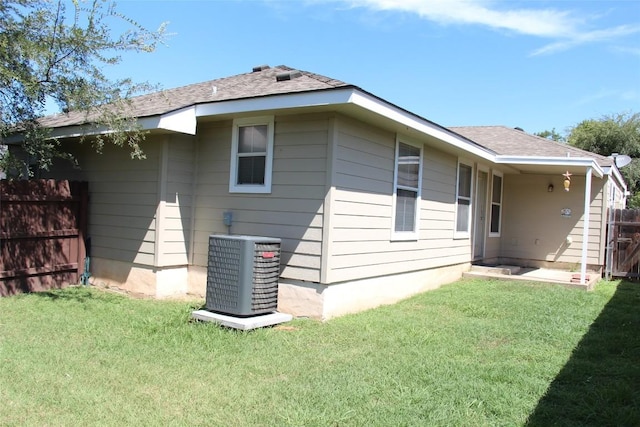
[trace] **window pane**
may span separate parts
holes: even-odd
[[[397,181],[398,185],[408,187],[418,188],[419,170],[419,164],[398,164],[398,177]]]
[[[500,231],[499,224],[500,226],[500,205],[492,204],[491,209],[491,219],[490,232],[495,233],[499,233]]]
[[[457,218],[456,231],[461,232],[469,232],[469,220],[470,204],[470,200],[458,199],[458,205]]]
[[[493,180],[492,202],[497,203],[501,203],[502,177],[495,175],[494,174],[493,179]]]
[[[419,159],[420,153],[420,149],[416,147],[402,143],[399,143],[399,156],[400,158],[407,157],[415,157],[417,162]]]
[[[238,160],[238,177],[237,184],[264,184],[265,176],[265,168],[266,156],[251,156],[249,157],[240,157]]]
[[[397,191],[396,204],[395,227],[395,231],[415,231],[415,210],[416,208],[417,192],[399,189]]]
[[[247,126],[239,127],[238,142],[238,153],[264,153],[267,149],[267,139],[268,125],[257,125],[255,126]]]
[[[472,171],[471,167],[460,163],[459,168],[458,196],[468,197],[471,197],[471,181]]]

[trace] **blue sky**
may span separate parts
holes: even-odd
[[[166,44],[150,54],[125,55],[122,64],[108,71],[109,75],[154,83],[169,88],[247,72],[257,65],[285,65],[335,78],[355,85],[405,109],[445,126],[486,125],[518,126],[531,133],[554,128],[561,133],[583,120],[609,114],[640,111],[640,0],[575,1],[421,0],[222,0],[181,1],[119,0],[117,10],[152,30],[167,20],[170,35]]]

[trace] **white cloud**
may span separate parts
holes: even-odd
[[[625,101],[633,101],[640,100],[640,97],[637,91],[633,90],[629,90],[620,93],[620,98]]]
[[[640,29],[627,25],[607,29],[595,30],[585,29],[588,20],[595,17],[580,16],[575,12],[550,8],[510,8],[514,3],[507,1],[473,0],[317,0],[313,1],[341,3],[354,8],[359,7],[379,11],[392,11],[416,14],[422,18],[444,25],[451,24],[479,25],[499,30],[506,30],[514,33],[557,40],[533,52],[532,55],[550,54],[568,49],[586,43],[608,41],[640,31]]]
[[[620,46],[616,46],[614,49],[615,51],[636,56],[640,56],[640,47],[632,47]]]
[[[498,29],[505,29],[524,34],[547,37],[565,36],[570,34],[572,30],[578,23],[567,12],[548,9],[527,9],[499,10],[488,7],[491,3],[479,0],[458,0],[454,2],[445,0],[336,0],[354,7],[362,7],[377,10],[398,11],[418,14],[420,17],[443,24],[476,24]]]
[[[572,106],[577,107],[586,105],[595,104],[603,100],[609,99],[613,99],[625,101],[634,101],[638,99],[638,94],[634,89],[626,90],[600,89],[600,90],[582,97],[573,102]]]
[[[613,28],[576,34],[569,38],[552,43],[534,51],[532,55],[548,54],[566,50],[579,45],[594,42],[600,42],[609,41],[639,32],[640,32],[640,28],[624,25]]]

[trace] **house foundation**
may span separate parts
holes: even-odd
[[[188,293],[188,280],[189,274],[187,266],[156,268],[119,261],[92,257],[90,269],[91,277],[89,281],[91,285],[122,290],[129,293],[138,294],[162,299],[183,296]]]
[[[356,280],[328,285],[285,279],[279,280],[278,311],[296,316],[324,320],[377,307],[383,305],[392,304],[422,292],[435,289],[443,285],[460,279],[465,271],[469,270],[470,263],[462,264],[385,276]],[[189,295],[205,299],[206,291],[206,268],[197,266],[165,268],[161,269],[134,265],[123,262],[96,258],[92,263],[92,276],[90,282],[93,285],[123,290],[127,292],[158,298],[168,298]]]

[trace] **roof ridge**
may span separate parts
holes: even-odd
[[[183,90],[187,88],[204,87],[215,82],[238,79],[238,77],[250,75],[260,71],[248,71],[250,72],[240,73],[229,76],[220,77],[204,81],[176,86],[170,88],[162,89],[144,94],[142,94],[132,98],[131,99],[142,97],[150,95],[159,94],[171,91]],[[265,71],[275,68],[286,68],[292,70],[291,68],[283,65],[271,68],[267,68]]]
[[[305,70],[297,69],[292,68],[286,65],[280,65],[275,67],[276,68],[284,69],[286,71],[299,71],[306,76],[315,80],[319,82],[333,86],[339,86],[343,85],[354,86],[341,80],[336,79],[326,76],[312,72],[310,72]]]

